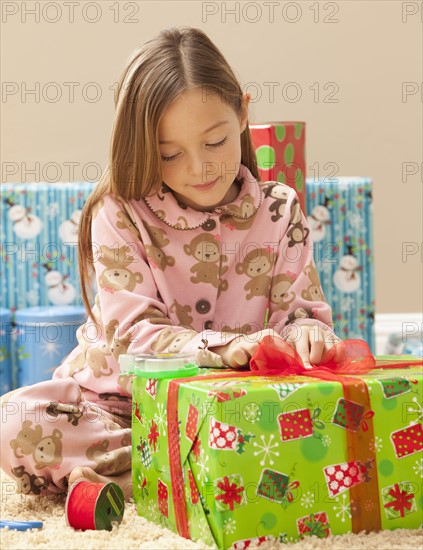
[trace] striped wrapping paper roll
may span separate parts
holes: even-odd
[[[77,252],[77,227],[82,207],[95,185],[94,183],[57,183],[3,184],[1,192],[2,212],[1,246],[2,266],[1,296],[3,306],[15,310],[33,306],[56,305],[81,305]]]
[[[372,182],[371,178],[353,177],[340,177],[329,181],[322,179],[306,179],[308,220],[314,241],[314,257],[326,299],[332,307],[336,333],[343,339],[361,338],[367,342],[375,354],[374,327],[375,301],[374,296],[374,269],[372,211]]]

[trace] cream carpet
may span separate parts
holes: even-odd
[[[17,494],[15,482],[1,471],[1,519],[35,520],[44,521],[43,529],[24,532],[0,529],[0,548],[5,549],[32,549],[36,548],[51,549],[118,549],[207,549],[206,545],[185,539],[138,516],[133,503],[127,503],[122,523],[111,531],[92,531],[78,532],[67,526],[64,514],[65,496],[44,497]],[[260,550],[286,549],[307,550],[323,549],[328,550],[382,550],[417,549],[422,547],[423,539],[423,529],[414,531],[399,529],[394,531],[383,531],[379,533],[336,536],[321,540],[315,537],[293,544],[286,544],[267,542],[261,545]]]

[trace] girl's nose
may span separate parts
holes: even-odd
[[[206,163],[200,153],[191,153],[188,157],[188,165],[187,170],[190,176],[197,180],[198,183],[201,184],[203,180],[203,170],[204,172],[204,177],[206,174]]]

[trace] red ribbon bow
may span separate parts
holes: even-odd
[[[381,364],[377,363],[367,343],[363,340],[357,339],[341,340],[324,352],[321,362],[312,369],[306,369],[299,354],[291,345],[281,338],[269,336],[265,336],[250,361],[250,371],[258,371],[264,375],[299,375],[315,377],[332,380],[343,378],[338,375],[353,374],[364,374],[379,366],[387,368],[405,367],[411,365],[422,364],[422,359],[417,360],[412,358],[408,361],[385,360]]]
[[[313,376],[318,373],[343,374],[364,374],[375,368],[376,362],[367,343],[363,340],[355,339],[340,341],[325,352],[318,366],[313,365],[314,369],[306,369],[299,354],[291,345],[281,338],[269,336],[265,336],[250,361],[250,371],[259,371],[264,374],[274,375],[279,374],[285,375],[294,374]]]

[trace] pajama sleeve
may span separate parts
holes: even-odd
[[[222,345],[232,340],[237,335],[211,331],[198,332],[174,325],[168,317],[168,310],[161,298],[147,259],[146,249],[127,206],[109,194],[104,196],[101,204],[93,215],[91,236],[95,275],[97,287],[96,306],[93,312],[98,312],[104,328],[109,347],[113,345],[116,357],[116,345],[126,354],[182,352],[196,355],[198,364],[204,366],[221,366],[222,362],[220,356],[207,349],[207,345]]]
[[[333,332],[332,309],[325,299],[314,260],[312,235],[306,217],[302,211],[296,192],[292,189],[288,197],[285,209],[284,222],[281,228],[281,236],[279,241],[270,297],[269,318],[268,325],[285,338],[289,332],[296,330],[300,335],[301,325],[317,325],[330,329],[330,333]]]

